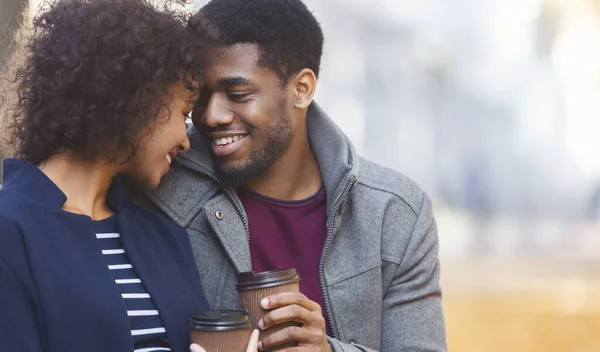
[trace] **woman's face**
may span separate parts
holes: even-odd
[[[171,161],[176,158],[178,153],[187,151],[190,145],[186,129],[186,119],[196,103],[197,93],[187,88],[184,81],[171,85],[165,98],[166,107],[161,108],[157,122],[148,128],[142,139],[136,155],[126,162],[124,172],[143,185],[151,189],[158,187],[163,176],[169,172]],[[197,81],[192,81],[193,87],[198,88],[199,84]]]

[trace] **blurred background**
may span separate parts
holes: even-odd
[[[304,0],[322,24],[326,40],[322,70],[316,99],[353,140],[360,154],[412,177],[429,193],[435,205],[440,235],[440,251],[449,347],[450,351],[582,351],[600,351],[600,86],[600,0]],[[0,53],[5,51],[9,31],[15,27],[17,15],[27,0],[0,0],[0,23],[3,29]],[[200,0],[189,6],[192,11],[208,1]]]

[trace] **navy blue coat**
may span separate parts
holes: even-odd
[[[67,212],[61,209],[66,200],[64,193],[34,165],[15,159],[6,159],[3,163],[3,188],[0,192],[0,352],[132,352],[133,344],[126,308],[117,286],[104,261],[89,217]],[[173,351],[189,351],[188,316],[195,310],[208,309],[195,266],[188,236],[184,229],[162,216],[124,200],[120,188],[112,187],[108,195],[108,204],[118,215],[122,244],[139,276],[148,289],[161,316]]]

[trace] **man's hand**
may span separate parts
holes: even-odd
[[[300,293],[288,292],[266,297],[261,302],[261,306],[266,309],[272,310],[263,319],[258,322],[258,326],[263,330],[278,324],[285,322],[291,322],[301,323],[300,327],[292,326],[271,335],[259,342],[258,346],[260,350],[267,350],[285,343],[292,342],[298,342],[299,346],[287,349],[284,351],[305,352],[332,352],[332,349],[327,340],[326,335],[326,322],[322,314],[321,308],[319,304],[310,300],[304,295]]]
[[[251,335],[246,351],[247,352],[256,352],[258,347],[257,348],[258,342],[259,332],[258,330],[254,330]],[[204,348],[196,344],[192,344],[190,347],[190,352],[207,352]],[[210,352],[212,351],[207,351]]]

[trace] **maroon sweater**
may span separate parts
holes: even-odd
[[[281,269],[295,268],[301,277],[300,286],[300,291],[310,299],[320,305],[327,323],[327,315],[319,278],[319,265],[326,236],[326,194],[323,186],[316,194],[306,199],[297,201],[284,201],[266,197],[248,190],[239,190],[238,194],[246,212],[248,218],[250,233],[250,249],[253,272]],[[328,322],[327,327],[327,334],[331,336],[331,330]]]

